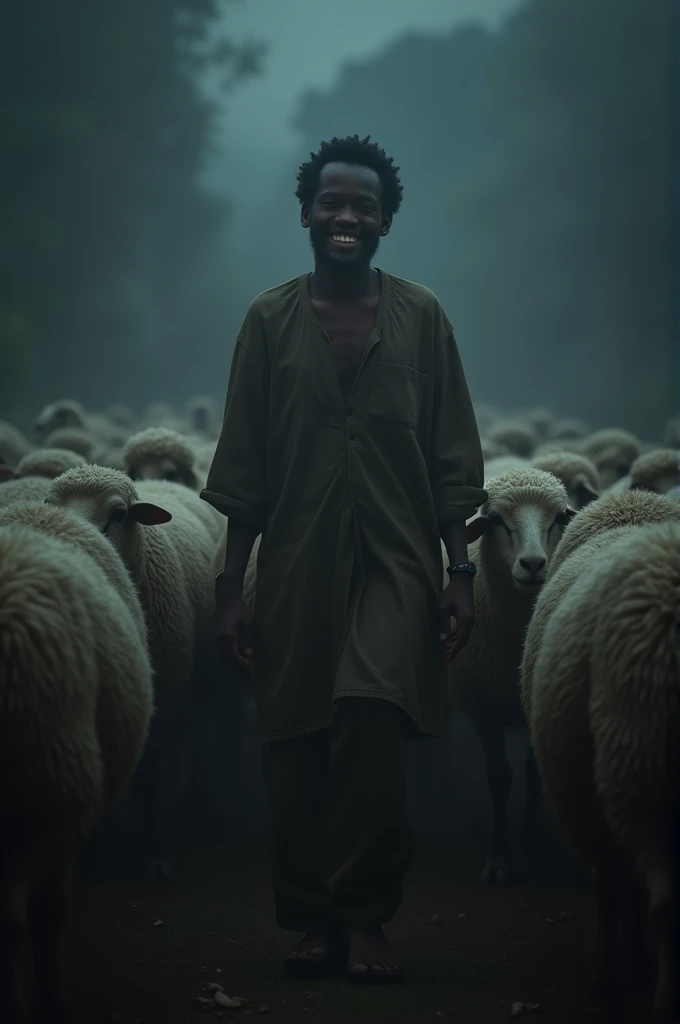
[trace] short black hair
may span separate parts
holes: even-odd
[[[403,195],[403,189],[398,173],[399,167],[394,166],[393,158],[388,156],[376,143],[370,141],[370,135],[361,140],[357,134],[343,138],[334,137],[329,141],[322,142],[317,153],[310,153],[310,160],[299,167],[297,178],[298,185],[295,193],[301,204],[311,205],[317,190],[322,168],[329,162],[338,162],[365,166],[375,171],[380,179],[382,188],[382,207],[385,214],[391,217],[399,210]]]

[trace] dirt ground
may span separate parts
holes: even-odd
[[[396,1021],[411,1024],[433,1020],[490,1024],[511,1020],[510,1006],[517,1001],[541,1006],[525,1018],[546,1024],[569,1024],[583,1020],[584,992],[593,915],[591,899],[584,883],[517,884],[501,889],[487,889],[471,871],[464,877],[448,869],[445,843],[436,849],[421,849],[419,861],[408,877],[404,906],[387,931],[408,966],[408,979],[397,985],[370,989],[339,980],[312,982],[288,980],[279,961],[297,937],[278,930],[273,919],[267,861],[264,850],[213,849],[208,856],[184,855],[175,881],[153,885],[130,880],[113,882],[82,878],[76,885],[72,910],[64,941],[65,980],[76,1024],[157,1024],[183,1024],[220,1016],[194,1007],[192,1000],[205,994],[206,984],[218,981],[229,995],[248,998],[248,1008],[222,1014],[225,1020],[267,1015],[281,1022]]]

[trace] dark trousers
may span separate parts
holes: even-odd
[[[264,744],[264,775],[270,805],[274,891],[277,921],[282,928],[304,931],[312,930],[329,921],[365,929],[391,920],[402,901],[402,877],[414,858],[417,846],[407,818],[407,739],[411,722],[393,703],[369,697],[339,699],[332,728],[293,739]]]

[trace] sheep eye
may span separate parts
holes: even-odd
[[[500,526],[504,526],[505,524],[500,514],[496,513],[491,513],[488,517],[489,524],[494,527]]]
[[[122,523],[126,519],[127,513],[127,508],[124,506],[119,506],[112,511],[103,533],[107,535],[110,526],[114,523]]]
[[[561,512],[556,515],[555,521],[553,525],[566,526],[569,522],[569,515],[565,512]]]

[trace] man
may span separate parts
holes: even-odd
[[[482,458],[477,428],[451,325],[432,291],[371,266],[381,238],[387,236],[403,195],[397,167],[374,143],[354,137],[326,142],[299,171],[297,195],[314,254],[314,271],[262,293],[251,304],[237,339],[228,387],[223,427],[203,497],[230,518],[226,562],[216,584],[217,632],[233,661],[251,673],[265,741],[264,766],[272,819],[274,892],[279,926],[305,932],[305,938],[283,961],[298,976],[344,969],[353,980],[395,980],[404,970],[381,928],[401,905],[403,875],[415,855],[415,844],[406,816],[406,742],[411,738],[436,734],[445,716],[446,656],[440,630],[445,628],[450,658],[466,643],[474,621],[473,566],[468,565],[465,521],[485,499]],[[242,600],[244,575],[255,540],[261,533],[253,623]],[[451,581],[441,595],[441,536],[449,556]]]

